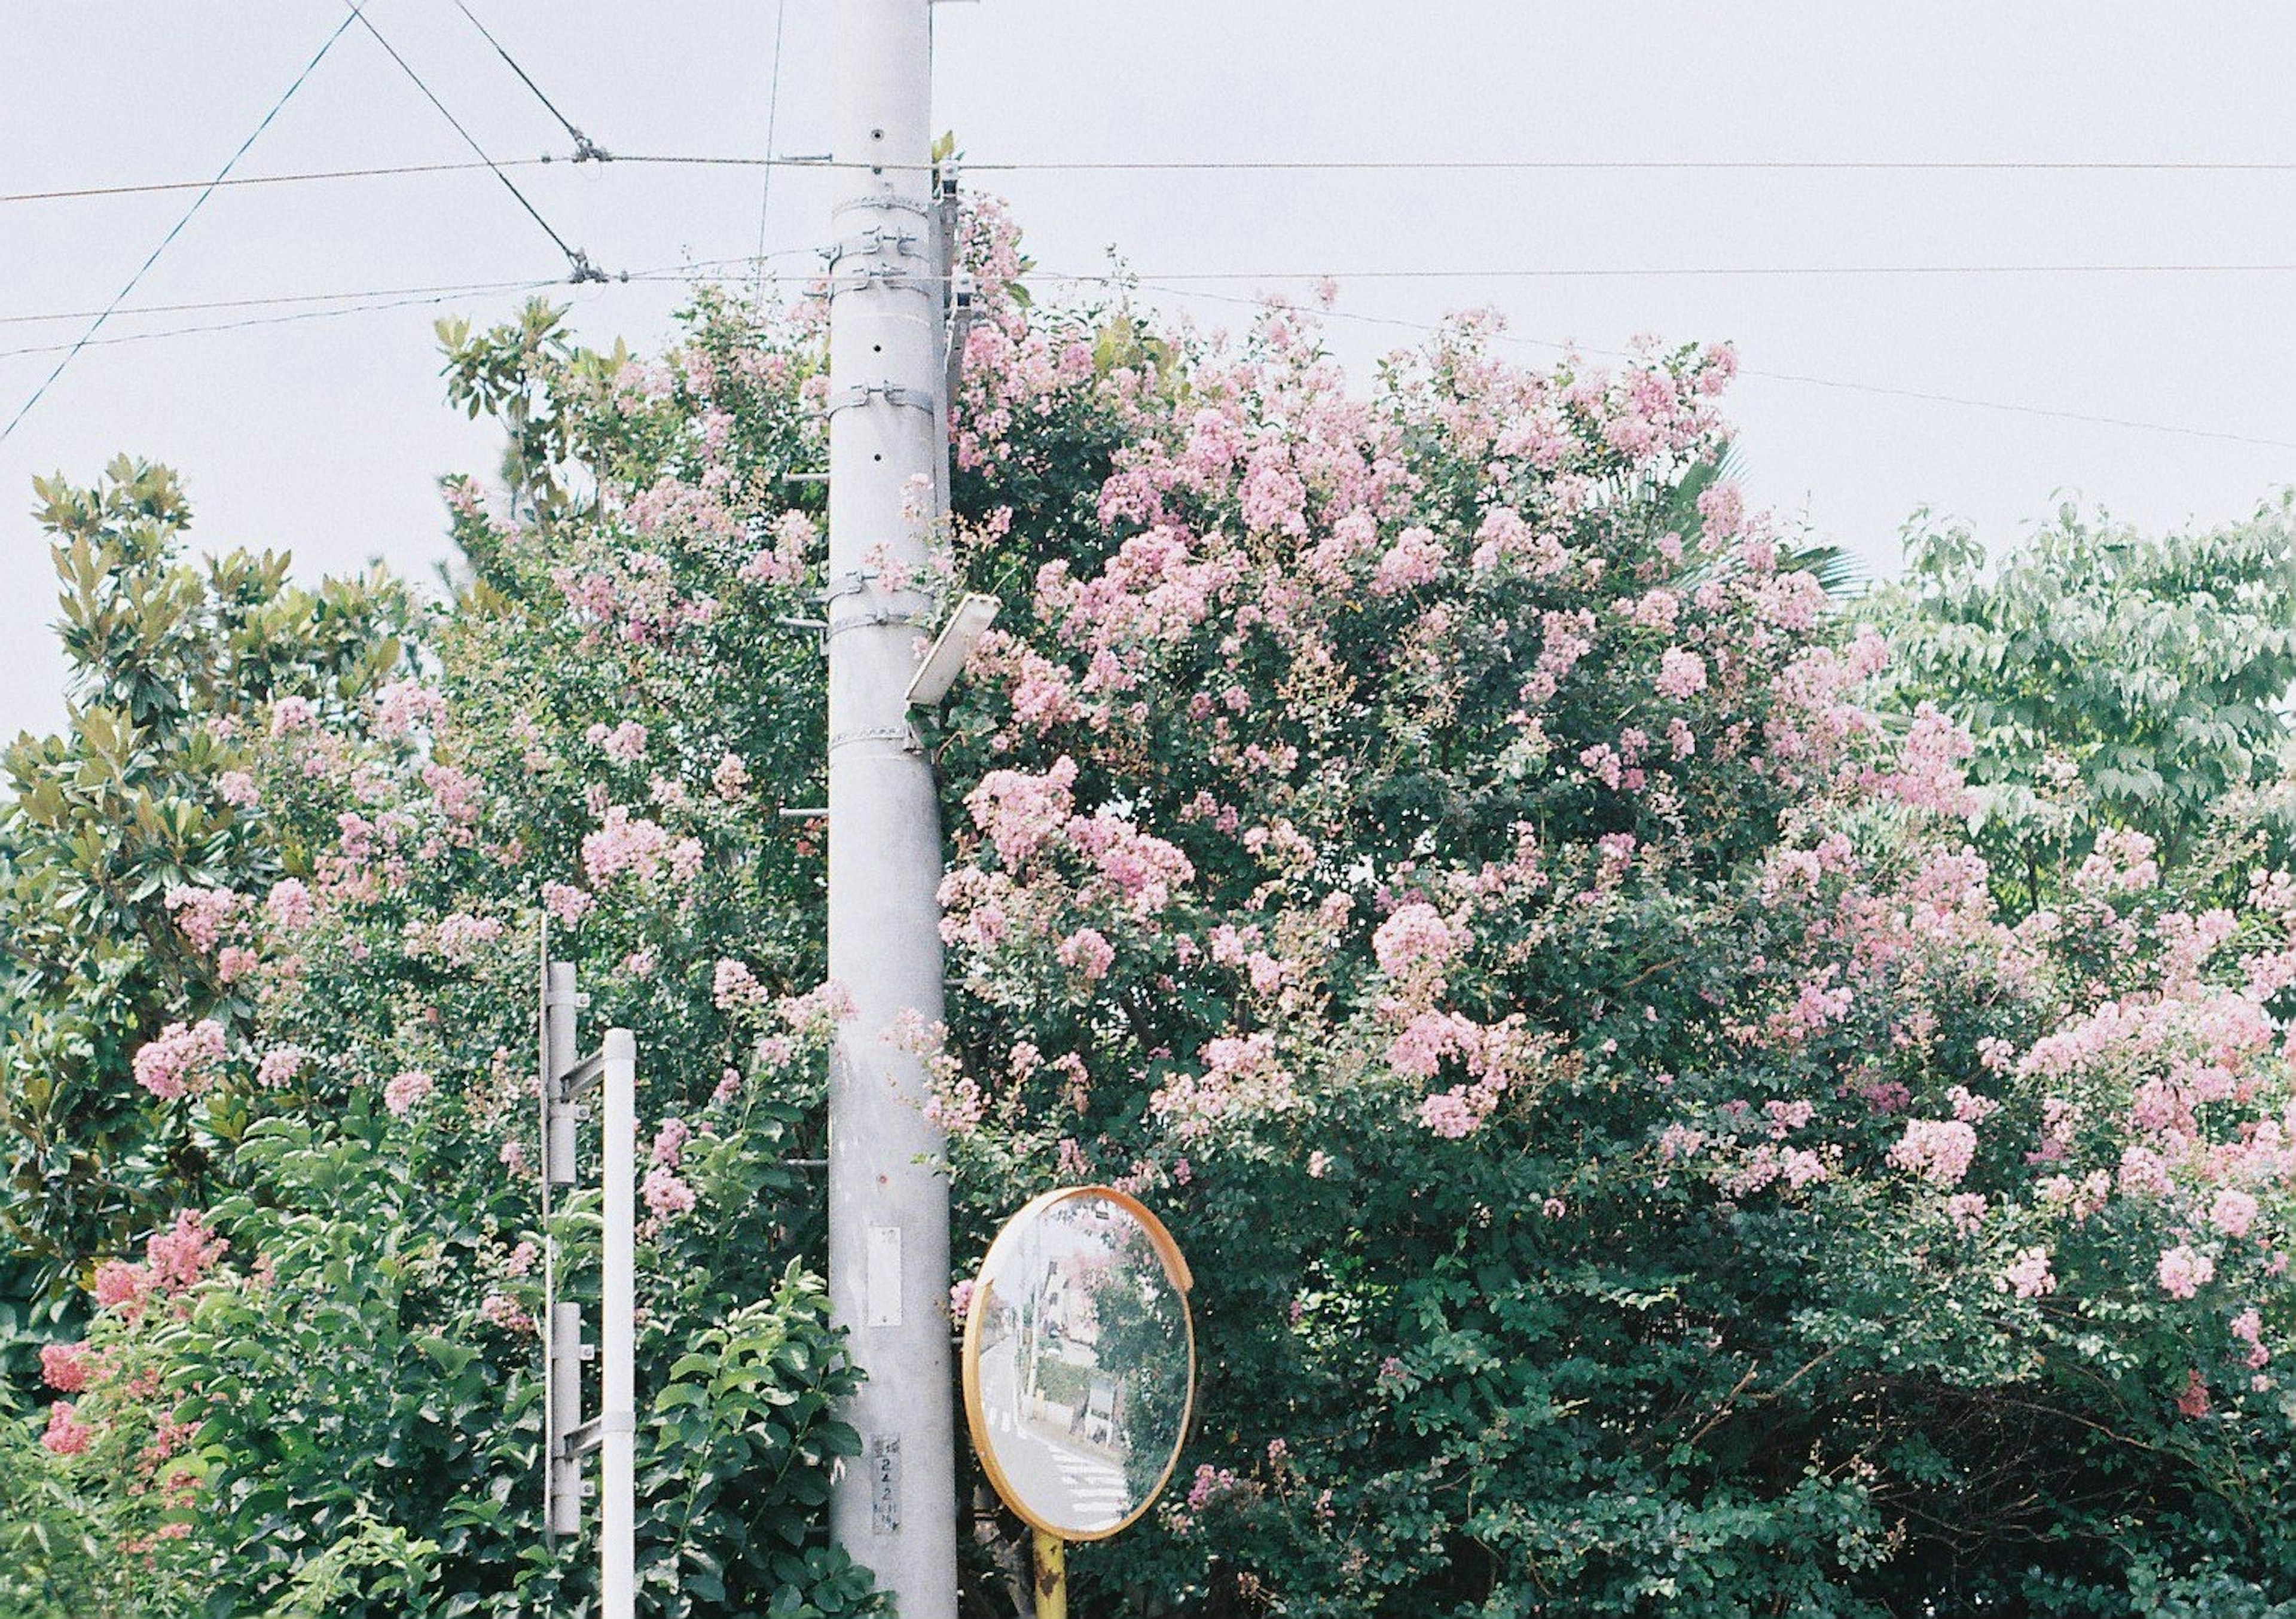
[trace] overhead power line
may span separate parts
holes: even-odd
[[[565,131],[575,143],[574,162],[611,160],[612,154],[599,147],[562,113],[515,59],[462,0],[453,0],[459,10]]]
[[[970,173],[1685,173],[2187,174],[2280,176],[2296,173],[2296,162],[2186,160],[2021,160],[1563,159],[1515,159],[1427,160],[1240,159],[1193,160],[1024,160],[965,163]],[[539,157],[453,163],[404,164],[232,177],[228,185],[274,185],[540,166],[560,159]],[[612,160],[626,165],[836,170],[859,167],[903,167],[838,162],[826,157],[619,153]],[[0,203],[53,201],[201,189],[210,182],[186,180],[114,184],[0,193]]]
[[[769,154],[776,144],[777,113],[783,71],[786,0],[777,0],[765,145]],[[773,176],[776,166],[768,162],[762,179],[757,246],[757,253],[760,265],[764,262]]]
[[[605,279],[603,273],[592,266],[586,254],[573,248],[545,217],[418,73],[355,4],[352,16],[357,20],[467,145],[567,258],[571,267],[571,280],[577,283]]]
[[[2038,263],[1988,265],[1922,264],[1887,265],[1672,266],[1507,266],[1313,271],[1291,270],[1142,273],[1142,279],[1161,282],[1333,281],[1341,283],[1388,281],[1455,281],[1595,278],[1883,276],[2198,274],[2285,274],[2296,271],[2296,263],[2205,264],[2166,264]]]
[[[2296,441],[2161,422],[1753,368],[1741,364],[1738,376],[2006,413],[2155,432],[2284,450],[2296,450]],[[1170,296],[1256,308],[1266,308],[1266,299],[1156,282],[1145,277],[1073,275],[1055,278],[1076,282],[1101,282],[1112,286],[1130,286]],[[1439,335],[1445,329],[1434,323],[1335,310],[1318,310],[1316,318],[1406,331],[1423,335]],[[1580,353],[1614,359],[1636,358],[1626,351],[1498,332],[1497,340],[1562,353]]]
[[[438,304],[453,298],[502,292],[539,292],[567,285],[562,275],[545,278],[459,283],[145,306],[115,314],[186,313],[271,307],[290,304],[326,303],[329,307],[119,334],[90,340],[88,347],[102,347],[291,323],[336,316]],[[746,256],[736,258],[698,261],[627,273],[605,284],[649,283],[689,280],[696,272],[737,267],[748,270],[753,262]],[[57,352],[67,345],[39,344],[0,351],[1,359]],[[51,320],[59,316],[0,316],[0,324]],[[808,274],[800,276],[767,276],[768,282],[811,282],[817,277]]]
[[[83,348],[94,340],[114,310],[121,305],[196,214],[312,74],[354,20],[363,17],[355,0],[349,13],[338,24],[209,183],[198,192],[197,196],[76,343],[65,351],[56,364],[0,431],[0,443],[4,443]]]
[[[114,308],[111,315],[209,312],[323,302],[335,306],[86,339],[78,347],[119,344],[233,331],[438,303],[451,298],[504,291],[543,291],[564,282],[552,280],[479,282],[407,288],[362,290]],[[2169,423],[1742,366],[1738,374],[1753,379],[1965,408],[2181,436],[2270,448],[2296,450],[2296,441]],[[1135,290],[1245,308],[1266,308],[1264,298],[1212,290],[1176,275],[1141,275],[1132,273],[1076,274],[1038,271],[1029,277],[1037,282]],[[748,257],[699,260],[627,274],[628,282],[659,283],[711,270],[751,266],[755,261]],[[1340,310],[1321,310],[1317,318],[1430,336],[1444,331],[1438,323]],[[1616,359],[1633,358],[1624,351],[1499,332],[1497,339],[1510,344]],[[757,284],[816,282],[819,273],[758,275]],[[65,345],[42,345],[0,351],[0,359],[59,351]],[[51,315],[0,317],[0,324],[78,317],[78,311]],[[809,249],[789,249],[768,258],[800,257]],[[1314,279],[1345,280],[1344,276],[1318,274]]]
[[[1211,272],[1136,272],[1142,281],[1166,286],[1211,282],[1275,282],[1458,281],[1535,279],[1929,276],[1970,275],[2296,274],[2296,264],[2089,264],[2020,265],[1882,265],[1704,266],[1498,266],[1454,269]],[[197,312],[441,292],[481,291],[527,284],[513,281],[274,295],[125,307],[111,310],[113,315]],[[790,249],[730,258],[694,261],[684,267],[694,270],[764,264],[811,252],[810,249]],[[37,314],[0,315],[0,327],[86,318],[98,311],[65,310]],[[1119,278],[1036,273],[1037,279],[1100,283]],[[815,275],[759,275],[758,284],[815,279]]]
[[[498,290],[526,287],[527,280],[508,280],[287,293],[120,307],[111,311],[113,317],[258,308],[292,304],[308,304]],[[752,255],[732,258],[687,260],[678,265],[629,274],[633,281],[658,281],[668,276],[753,265]],[[0,326],[30,324],[87,318],[97,311],[72,310],[0,315]],[[785,249],[764,255],[767,260],[811,255],[814,249]],[[773,278],[783,280],[811,280],[808,276]]]

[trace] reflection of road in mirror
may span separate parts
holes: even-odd
[[[992,1249],[974,1305],[980,1313],[975,1370],[981,1445],[993,1458],[1009,1497],[1046,1525],[1084,1536],[1112,1529],[1132,1517],[1157,1490],[1178,1446],[1185,1419],[1189,1363],[1185,1304],[1142,1225],[1128,1209],[1105,1198],[1086,1195],[1062,1200],[1009,1227]]]
[[[983,1351],[980,1359],[981,1402],[996,1457],[1011,1487],[1046,1519],[1086,1533],[1121,1523],[1132,1508],[1121,1460],[1104,1449],[1070,1436],[1070,1408],[1021,1387],[1018,1341],[1010,1338]]]

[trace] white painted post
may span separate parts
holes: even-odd
[[[953,1619],[956,1610],[955,1461],[948,1323],[948,1214],[942,1134],[923,1117],[923,1065],[883,1038],[904,1011],[938,1022],[944,1004],[937,893],[942,864],[936,783],[910,729],[906,697],[930,614],[923,526],[904,508],[914,481],[931,510],[944,446],[943,294],[930,162],[931,0],[838,0],[834,146],[845,187],[833,216],[830,336],[828,658],[828,969],[855,1002],[832,1056],[829,1109],[829,1272],[833,1313],[866,1380],[846,1414],[860,1435],[863,1455],[840,1473],[831,1501],[833,1538],[891,1595],[903,1619]]]
[[[634,1505],[635,1176],[636,1144],[635,1092],[636,1043],[630,1030],[609,1029],[603,1045],[603,1273],[601,1311],[602,1392],[600,1415],[601,1619],[632,1619],[635,1606]]]

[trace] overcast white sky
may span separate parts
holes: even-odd
[[[937,117],[975,159],[1473,159],[2296,162],[2296,5],[2251,4],[1617,4],[979,1],[938,7]],[[1521,336],[1614,348],[1636,332],[1736,340],[1749,372],[1734,396],[1753,490],[1887,572],[1901,521],[1923,502],[1965,518],[1997,546],[2072,493],[2146,526],[2233,518],[2296,474],[2296,450],[1819,387],[1789,375],[2296,442],[2296,274],[2247,273],[1391,279],[1346,285],[1341,312],[1423,322],[1468,305],[1503,307]],[[997,175],[1047,269],[1096,270],[1114,247],[1142,274],[1602,268],[2296,264],[2296,174],[1544,173],[1463,175]],[[493,465],[492,436],[445,410],[426,307],[88,348],[0,451],[0,735],[62,718],[51,579],[29,479],[56,469],[86,481],[119,450],[168,461],[186,476],[204,543],[286,545],[308,574],[381,558],[418,575],[445,554],[434,478]],[[234,149],[342,15],[330,1],[0,0],[0,192],[208,176]],[[553,277],[559,252],[484,172],[223,191],[209,201],[129,301],[148,304]],[[610,150],[757,156],[765,151],[777,0],[635,5],[584,0],[468,0],[562,110]],[[41,381],[56,356],[9,351],[72,340],[86,323],[17,318],[102,307],[186,206],[182,194],[0,204],[0,421]],[[750,253],[759,233],[759,171],[588,166],[514,172],[558,230],[606,268],[644,270]],[[353,29],[241,164],[242,174],[462,159],[459,140],[370,37]],[[373,0],[370,14],[496,158],[565,151],[565,136],[447,0]],[[786,154],[825,150],[832,0],[786,0],[776,148]],[[586,338],[656,343],[678,290],[635,284],[582,290],[577,316]],[[808,248],[825,235],[828,177],[784,171],[774,181],[768,248]],[[120,316],[107,338],[275,312]],[[1334,342],[1360,365],[1399,334],[1342,322]],[[453,298],[446,308],[485,318],[516,306],[510,292]],[[1275,283],[1246,277],[1210,289],[1242,295]]]

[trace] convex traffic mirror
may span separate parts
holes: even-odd
[[[1193,1281],[1176,1244],[1159,1220],[1134,1198],[1107,1187],[1087,1186],[1045,1193],[1015,1214],[989,1247],[968,1306],[963,1359],[964,1396],[972,1439],[990,1482],[1015,1513],[1037,1530],[1064,1541],[1093,1541],[1114,1535],[1145,1511],[1173,1472],[1187,1426],[1194,1386],[1194,1345],[1187,1295]]]

